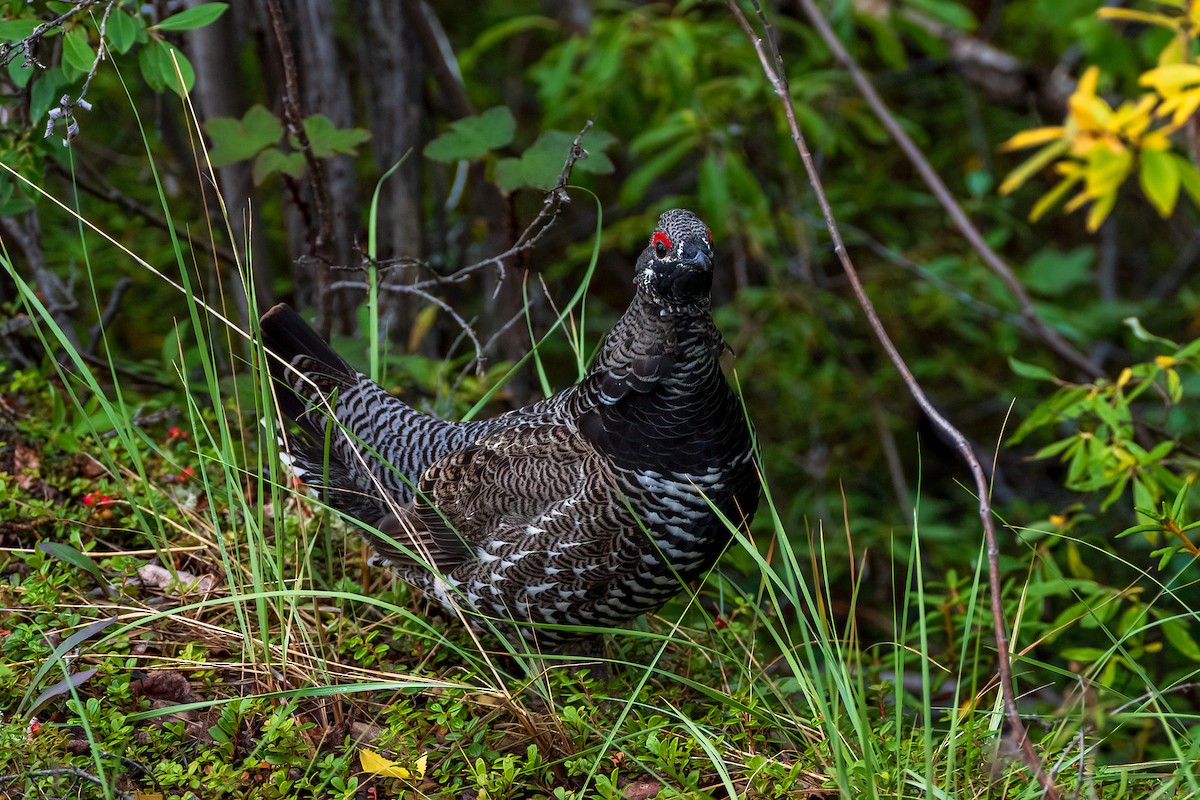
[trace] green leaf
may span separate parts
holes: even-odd
[[[1092,271],[1095,255],[1094,247],[1085,245],[1064,252],[1052,246],[1044,248],[1030,258],[1023,272],[1023,282],[1027,288],[1036,293],[1052,297],[1061,296],[1069,290],[1092,282]]]
[[[115,52],[123,54],[129,51],[136,42],[145,40],[145,23],[142,17],[128,14],[121,11],[115,11],[110,17],[105,29],[109,45]]]
[[[33,204],[5,176],[0,178],[0,216],[17,214],[28,209]]]
[[[506,159],[497,164],[495,177],[498,185],[503,191],[510,192],[525,185],[547,191],[556,185],[569,154],[576,135],[561,131],[545,131],[522,155],[520,159]],[[575,163],[581,168],[586,161],[582,160]],[[612,166],[605,156],[604,162]]]
[[[318,158],[327,158],[339,153],[353,155],[358,145],[371,138],[370,132],[360,128],[338,129],[331,120],[323,115],[317,114],[304,119],[302,123],[314,155]]]
[[[181,96],[183,96],[193,88],[195,81],[195,75],[193,67],[185,55],[175,46],[164,42],[165,53],[162,57],[163,73],[166,86]],[[176,62],[178,66],[178,73],[176,69]]]
[[[31,18],[20,18],[8,20],[0,21],[0,41],[9,42],[19,41],[27,37],[32,34],[39,24],[39,20]]]
[[[523,170],[528,184],[539,189],[548,190],[556,185],[570,154],[575,135],[560,131],[551,130],[543,133],[522,155]],[[577,161],[581,168],[584,161]]]
[[[471,74],[478,59],[482,53],[508,39],[519,34],[531,31],[542,30],[554,33],[558,31],[558,24],[551,18],[539,15],[526,15],[507,19],[483,31],[475,37],[471,46],[458,54],[458,68],[464,74]]]
[[[205,3],[182,11],[169,17],[152,27],[152,30],[167,31],[181,31],[194,29],[210,24],[222,15],[229,6],[225,3]]]
[[[690,136],[675,143],[647,161],[630,175],[622,187],[619,196],[619,202],[624,207],[634,207],[640,203],[651,186],[677,165],[685,156],[694,151],[696,144],[695,138]]]
[[[908,66],[907,57],[904,44],[896,28],[891,24],[891,20],[870,14],[864,14],[856,16],[856,22],[866,28],[872,38],[873,44],[873,52],[889,67],[893,70],[905,70]]]
[[[1170,644],[1173,652],[1178,653],[1191,660],[1200,662],[1200,647],[1188,631],[1188,625],[1182,620],[1178,618],[1162,619],[1161,626],[1164,636]]]
[[[206,122],[204,128],[214,143],[208,155],[213,168],[252,158],[265,148],[277,144],[283,136],[283,127],[279,119],[262,105],[255,105],[248,110],[241,120],[230,118],[215,118]]]
[[[1089,647],[1076,647],[1072,648],[1064,648],[1059,655],[1063,658],[1080,662],[1091,663],[1098,661],[1106,655],[1107,651],[1101,648]]]
[[[1177,173],[1184,189],[1195,204],[1200,206],[1200,170],[1186,158],[1178,155],[1172,154]]]
[[[161,92],[166,86],[161,60],[165,51],[161,41],[156,40],[139,49],[138,60],[139,68],[146,83],[154,92]]]
[[[1178,371],[1174,369],[1167,369],[1166,374],[1168,385],[1168,395],[1171,401],[1176,404],[1181,403],[1183,396],[1183,389],[1181,379]]]
[[[469,160],[480,158],[492,150],[505,146],[511,142],[515,131],[516,123],[511,111],[506,107],[500,106],[491,109],[478,116],[464,118],[451,123],[451,130],[432,140],[424,149],[424,155],[434,160],[445,161]]]
[[[148,85],[156,92],[161,92],[165,87],[182,95],[191,89],[195,81],[194,71],[189,61],[177,47],[161,40],[154,40],[139,50],[139,67]],[[176,71],[176,60],[179,68],[178,75]],[[180,87],[180,77],[184,83]]]
[[[253,165],[253,180],[256,185],[261,185],[268,177],[278,172],[297,178],[301,177],[304,173],[306,166],[304,155],[298,152],[286,153],[274,148],[263,150],[256,158]]]
[[[64,73],[70,80],[87,74],[95,62],[96,54],[89,43],[87,30],[81,27],[77,27],[66,34],[63,38],[62,62]]]
[[[1032,458],[1036,460],[1046,459],[1064,452],[1068,450],[1071,446],[1076,444],[1078,440],[1076,436],[1071,436],[1048,445],[1036,451]]]
[[[910,5],[924,11],[933,18],[961,31],[968,32],[975,30],[978,24],[973,13],[958,0],[907,0]]]
[[[18,88],[23,89],[27,85],[34,74],[35,68],[31,65],[25,65],[23,58],[14,58],[7,66],[8,76]]]
[[[1008,357],[1009,364],[1014,373],[1020,376],[1036,380],[1049,381],[1053,382],[1057,381],[1057,377],[1046,368],[1036,365],[1021,361],[1012,357]]]
[[[518,158],[506,158],[498,161],[495,166],[494,179],[498,187],[504,192],[511,192],[525,185],[522,160]]]
[[[57,105],[63,89],[68,82],[61,69],[53,68],[41,74],[38,80],[34,81],[30,90],[30,119],[34,122],[40,122],[51,108]]]
[[[70,545],[59,542],[43,542],[38,545],[38,549],[52,557],[76,567],[88,573],[101,588],[109,587],[109,583],[99,568],[92,559]]]
[[[1161,217],[1168,218],[1174,210],[1178,197],[1181,181],[1174,158],[1169,152],[1158,150],[1143,150],[1141,154],[1141,166],[1139,174],[1140,184],[1147,197]]]

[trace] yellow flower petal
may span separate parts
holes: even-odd
[[[1187,85],[1200,83],[1200,65],[1188,63],[1182,63],[1157,67],[1144,73],[1139,80],[1139,84],[1151,87],[1160,93],[1165,95],[1181,92]]]
[[[1062,126],[1051,126],[1038,128],[1019,132],[1000,145],[999,150],[1006,152],[1022,149],[1042,144],[1063,137],[1067,130]]]

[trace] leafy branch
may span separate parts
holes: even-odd
[[[774,40],[774,30],[757,0],[751,0],[763,28],[764,36],[758,35],[735,0],[726,0],[727,5],[754,47],[764,72],[782,105],[792,137],[823,215],[839,261],[870,327],[915,401],[934,426],[950,440],[968,467],[974,481],[980,517],[985,537],[995,640],[1002,698],[1010,731],[1029,767],[1033,770],[1047,800],[1058,800],[1059,794],[1033,747],[1016,705],[1006,621],[1003,612],[1003,597],[1000,582],[999,548],[990,503],[990,490],[986,473],[965,436],[935,408],[890,338],[864,288],[843,241],[817,169],[798,123],[781,55]],[[812,0],[800,0],[801,7],[822,33],[833,34]]]

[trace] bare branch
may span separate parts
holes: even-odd
[[[50,313],[72,345],[80,349],[73,323],[73,313],[78,308],[71,282],[64,282],[48,267],[41,240],[41,228],[37,209],[33,208],[20,217],[0,216],[0,234],[11,239],[24,255],[34,281]],[[0,236],[0,246],[4,242]]]
[[[475,354],[473,362],[482,368],[484,356],[483,348],[471,325],[463,319],[457,311],[444,300],[420,288],[415,284],[384,284],[379,286],[379,291],[400,294],[407,294],[415,296],[435,305],[447,313],[459,326],[474,346]],[[350,289],[365,292],[369,290],[369,285],[362,281],[338,281],[330,285],[329,289],[334,291]]]
[[[122,276],[113,287],[107,303],[97,322],[91,329],[85,355],[94,355],[104,332],[116,317],[120,310],[120,304],[125,294],[133,283],[132,277]]]
[[[1010,731],[1048,800],[1058,800],[1059,794],[1034,750],[1016,705],[1006,621],[1004,617],[1000,581],[999,550],[990,503],[989,485],[984,469],[965,436],[934,407],[890,338],[861,282],[847,251],[815,165],[797,121],[794,106],[788,89],[781,55],[772,37],[773,30],[757,0],[751,0],[763,26],[765,37],[758,36],[735,0],[726,0],[727,5],[753,45],[766,75],[782,105],[795,146],[800,156],[834,244],[834,249],[859,304],[874,334],[917,404],[938,430],[952,442],[972,474],[978,501],[978,509],[985,536],[994,631],[1002,698]],[[810,0],[799,0],[807,13],[820,17]],[[764,37],[772,54],[769,58],[763,41]]]
[[[63,25],[93,6],[106,2],[114,5],[116,0],[73,0],[75,7],[67,10],[54,19],[39,25],[27,36],[15,42],[0,44],[0,67],[4,67],[14,60],[19,53],[24,54],[25,60],[24,65],[45,68],[35,57],[34,52],[41,39],[50,31]]]

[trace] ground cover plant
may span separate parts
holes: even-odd
[[[1196,609],[1196,300],[1195,4],[1146,1],[1096,14],[1097,2],[915,0],[893,4],[481,3],[471,16],[441,4],[48,2],[0,2],[0,734],[0,796],[658,798],[677,797],[1187,797],[1200,795]],[[719,256],[716,318],[737,356],[728,371],[759,431],[762,509],[711,574],[629,629],[596,633],[585,656],[538,653],[479,636],[379,568],[346,523],[279,467],[275,402],[256,335],[257,313],[283,298],[304,309],[349,361],[420,408],[458,420],[512,409],[575,381],[629,295],[634,258],[658,210],[690,207],[711,225]],[[876,342],[871,312],[902,360],[898,369]],[[820,193],[846,244],[830,245]],[[981,465],[982,492],[958,445]],[[997,533],[990,552],[980,508]],[[823,187],[810,186],[803,151]]]

